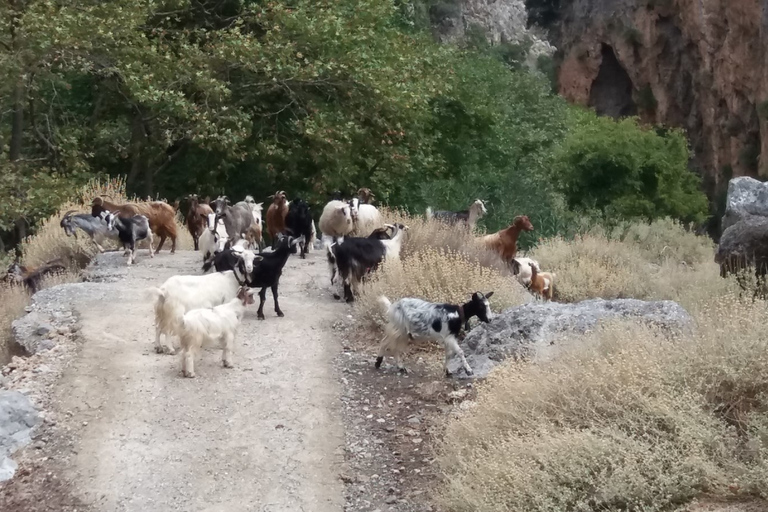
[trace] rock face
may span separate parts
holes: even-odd
[[[746,217],[727,228],[723,233],[715,257],[715,262],[721,266],[721,276],[726,276],[729,272],[739,270],[749,266],[755,266],[760,274],[764,275],[768,269],[768,217],[754,216],[746,216]]]
[[[17,466],[15,462],[9,458],[11,454],[31,441],[31,432],[41,421],[37,412],[27,397],[16,391],[2,390],[0,394],[0,482],[10,479],[13,475]]]
[[[620,299],[612,300],[594,299],[573,304],[551,303],[532,303],[509,309],[496,316],[490,324],[480,324],[469,333],[461,344],[468,362],[474,372],[475,377],[485,377],[493,367],[510,357],[517,359],[529,357],[539,352],[549,350],[555,339],[567,333],[582,334],[593,328],[602,320],[617,319],[632,319],[670,329],[679,330],[688,326],[692,319],[681,306],[671,301],[644,301],[633,299]],[[458,358],[450,360],[449,369],[459,378],[467,378]]]
[[[533,66],[539,54],[552,55],[555,49],[551,44],[530,32],[527,27],[528,14],[523,0],[444,0],[432,4],[429,10],[429,16],[436,38],[442,42],[456,42],[465,40],[474,27],[481,29],[491,44],[529,42],[531,46],[527,62],[529,66]]]
[[[685,128],[691,140],[695,165],[703,175],[710,197],[723,191],[731,176],[768,176],[768,159],[761,158],[768,146],[768,0],[578,0],[554,2],[527,1],[531,11],[529,22],[541,25],[550,30],[550,41],[564,54],[559,76],[560,92],[570,101],[594,107],[600,113],[613,116],[637,113],[645,120]]]
[[[750,216],[758,216],[768,218],[768,183],[763,183],[755,179],[748,177],[733,178],[729,183],[726,204],[726,210],[721,225],[723,230]]]
[[[29,355],[52,348],[57,337],[72,332],[77,320],[76,315],[70,305],[70,298],[72,293],[88,285],[81,283],[55,286],[38,292],[33,297],[29,313],[13,322],[12,327],[15,342]]]

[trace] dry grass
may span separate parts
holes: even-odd
[[[706,299],[736,291],[735,281],[719,279],[719,267],[713,262],[714,244],[707,238],[694,235],[672,221],[658,221],[650,225],[634,224],[610,235],[598,229],[570,240],[555,238],[541,241],[530,256],[538,260],[544,270],[556,273],[556,296],[559,301],[572,302],[598,297],[606,299],[631,297],[642,299],[669,299],[679,301],[684,307],[693,308]]]
[[[448,426],[438,459],[447,479],[437,498],[448,511],[488,512],[506,510],[552,511],[634,510],[651,511],[673,510],[697,496],[765,495],[768,491],[768,344],[764,326],[768,320],[768,308],[764,302],[746,303],[730,295],[712,301],[696,315],[696,333],[672,341],[651,328],[633,324],[612,324],[585,336],[575,338],[556,360],[542,364],[508,363],[497,370],[480,388],[476,407]]]
[[[22,287],[16,286],[10,286],[6,284],[0,284],[0,366],[8,361],[12,355],[11,350],[13,337],[11,329],[12,322],[23,314],[29,300],[28,294]]]
[[[398,222],[407,225],[409,229],[402,248],[400,261],[386,262],[371,280],[364,285],[357,306],[359,314],[365,321],[379,325],[382,319],[381,307],[376,300],[382,294],[393,301],[405,297],[415,297],[434,302],[460,304],[466,302],[474,291],[495,292],[491,302],[493,309],[498,310],[525,303],[526,293],[514,279],[498,256],[475,244],[474,236],[466,230],[418,217],[412,217],[396,211],[383,209],[384,221],[389,223]]]

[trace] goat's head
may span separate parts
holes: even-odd
[[[330,195],[330,200],[335,200],[342,201],[343,199],[342,192],[339,190],[334,190]]]
[[[102,209],[98,216],[106,222],[108,231],[114,230],[117,218],[117,215],[113,213],[108,210]]]
[[[489,299],[493,296],[494,292],[489,292],[485,294],[478,292],[473,293],[471,300],[475,310],[477,311],[477,315],[480,320],[486,323],[490,322],[493,318],[493,314],[491,310]]]
[[[244,270],[247,274],[251,274],[254,269],[254,264],[262,260],[264,258],[261,256],[256,254],[252,251],[248,249],[244,249],[242,246],[236,245],[232,247],[232,254],[234,254],[243,265]]]
[[[287,202],[286,197],[287,197],[285,191],[279,190],[281,191],[278,191],[274,194],[269,196],[269,198],[273,200],[273,204],[278,205],[278,206],[286,202]]]
[[[60,227],[64,229],[66,235],[71,236],[76,235],[76,229],[73,223],[71,218],[71,214],[75,212],[75,210],[71,210],[66,212],[63,217],[60,223]]]
[[[523,216],[518,216],[514,218],[513,222],[509,227],[515,227],[524,231],[533,231],[534,228],[529,219],[528,216],[522,215]]]
[[[92,208],[91,213],[93,217],[99,217],[102,212],[106,211],[103,204],[103,200],[101,197],[97,197],[92,200]]]
[[[237,298],[240,299],[245,306],[255,303],[253,296],[255,294],[255,290],[246,286],[242,286],[238,291]]]
[[[366,204],[371,204],[375,198],[375,194],[368,188],[360,188],[357,192],[359,198],[361,203]]]
[[[204,215],[204,216],[206,220],[206,225],[208,229],[215,233],[216,229],[216,214],[214,213],[209,213]]]
[[[227,206],[230,205],[230,201],[227,196],[221,195],[213,202],[214,208],[213,208],[215,212],[218,217],[226,217],[226,212]]]
[[[482,200],[476,199],[472,204],[468,210],[475,212],[477,216],[482,216],[487,214],[487,210]]]
[[[350,208],[350,211],[353,217],[357,217],[357,216],[359,212],[359,206],[361,203],[359,198],[354,198],[347,201],[347,202]]]

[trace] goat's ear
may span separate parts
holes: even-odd
[[[256,203],[256,206],[263,206],[264,203],[262,202],[258,203]]]
[[[485,298],[488,299],[492,297],[494,293],[492,290],[491,292],[489,292],[485,294]]]

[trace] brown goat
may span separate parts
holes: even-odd
[[[199,202],[197,195],[194,194],[189,196],[190,203],[186,218],[187,227],[193,239],[195,251],[199,250],[199,239],[207,225],[208,221],[208,215],[214,212],[209,205]]]
[[[268,209],[266,215],[267,232],[270,236],[273,249],[276,245],[277,235],[285,231],[285,219],[288,212],[288,202],[284,191],[277,191],[274,195],[270,196],[273,200]]]
[[[66,268],[61,259],[55,259],[37,267],[30,267],[22,265],[17,261],[10,265],[4,280],[10,284],[22,284],[32,293],[36,293],[39,289],[42,278],[49,274],[64,271]]]
[[[368,188],[360,188],[357,192],[359,200],[361,204],[372,204],[375,198],[375,194]]]
[[[484,236],[479,238],[479,242],[488,249],[498,253],[502,260],[508,263],[515,258],[517,251],[517,241],[521,231],[532,231],[534,228],[527,216],[517,216],[508,227],[493,234]]]
[[[163,245],[166,238],[171,238],[172,243],[171,254],[175,253],[177,234],[175,219],[175,212],[172,206],[165,202],[161,201],[157,201],[134,203],[127,203],[119,204],[107,201],[100,197],[95,197],[92,202],[92,216],[98,217],[101,211],[108,210],[114,213],[118,213],[123,216],[130,217],[137,215],[145,215],[148,219],[150,228],[153,233],[161,238],[155,253],[159,252]]]
[[[529,290],[534,294],[539,296],[543,299],[548,300],[552,300],[554,292],[554,280],[557,274],[545,272],[539,273],[536,267],[533,263],[529,263],[531,270],[531,278],[529,286]]]

